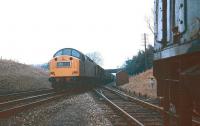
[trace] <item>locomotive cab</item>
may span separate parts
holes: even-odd
[[[69,82],[78,79],[78,76],[80,76],[80,63],[83,56],[80,52],[74,49],[69,48],[65,48],[58,51],[54,54],[53,58],[50,62],[49,64],[50,72],[50,79],[49,77],[50,82],[54,83],[58,82],[60,83]]]

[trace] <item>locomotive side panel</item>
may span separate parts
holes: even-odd
[[[92,77],[96,76],[95,75],[95,70],[96,64],[90,60],[86,59],[85,62],[85,72],[83,76]]]
[[[102,68],[98,65],[96,67],[95,73],[95,77],[99,79],[99,80],[103,80],[104,73],[104,69]]]

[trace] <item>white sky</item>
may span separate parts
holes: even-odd
[[[28,64],[38,64],[48,62],[56,51],[62,48],[69,47],[77,49],[84,53],[97,51],[103,56],[103,68],[115,68],[122,65],[127,58],[131,58],[132,56],[137,54],[138,50],[143,49],[142,34],[145,32],[150,34],[145,21],[145,16],[149,16],[153,7],[153,0],[0,0],[0,55],[5,59],[11,59]],[[153,41],[151,36],[149,36],[149,41]]]

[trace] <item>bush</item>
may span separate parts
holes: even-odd
[[[148,46],[148,47],[146,51],[146,67],[145,64],[145,52],[143,51],[139,51],[138,54],[131,59],[126,60],[124,66],[124,67],[126,71],[129,75],[134,75],[142,72],[148,69],[152,68],[153,64],[153,46],[149,45]]]

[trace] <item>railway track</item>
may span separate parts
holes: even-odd
[[[55,91],[54,89],[41,89],[39,90],[25,91],[17,92],[6,94],[0,94],[0,102],[4,102],[7,101],[21,98],[25,97],[32,96],[45,93],[49,93]]]
[[[128,121],[128,125],[147,126],[161,126],[162,124],[162,120],[161,116],[159,112],[148,109],[142,106],[135,102],[133,102],[127,99],[128,98],[123,98],[118,95],[117,94],[112,92],[109,88],[103,88],[105,89],[97,90],[96,89],[96,93],[102,97],[105,101],[109,103],[114,110],[117,111],[117,114],[120,114],[123,119],[124,117],[124,123],[121,122],[122,125],[127,124]],[[122,120],[121,118],[120,120]]]
[[[95,91],[98,95],[104,99],[116,112],[117,110],[117,113],[113,113],[124,118],[124,123],[121,118],[118,117],[120,124],[124,125],[151,126],[159,126],[163,125],[163,121],[162,116],[164,114],[172,114],[168,112],[165,112],[161,106],[160,108],[154,100],[138,99],[140,98],[130,96],[124,93],[123,92],[113,88],[105,87],[105,88],[98,90]],[[175,114],[174,116],[170,115],[172,116],[171,118],[172,120],[170,125],[175,126],[177,125],[176,116]],[[200,124],[198,121],[194,120],[193,121],[193,126],[199,126]],[[127,123],[128,121],[128,125]]]
[[[138,102],[138,104],[140,104],[144,106],[159,112],[163,114],[165,114],[169,116],[171,123],[170,125],[177,125],[178,116],[174,113],[169,111],[163,111],[165,110],[161,107],[159,107],[159,101],[158,103],[156,99],[154,100],[150,100],[149,102],[148,98],[146,101],[146,98],[140,96],[135,99],[135,98],[128,95],[127,95],[121,91],[119,90],[113,90],[114,88],[113,89],[109,89],[109,87],[107,87],[107,89],[120,95],[120,94],[126,97],[130,100],[133,101]],[[196,116],[193,116],[192,122],[192,126],[200,126],[200,118]],[[117,93],[118,92],[120,93]]]
[[[22,111],[26,109],[28,109],[35,106],[40,105],[49,101],[55,100],[64,96],[69,96],[77,94],[79,94],[88,90],[91,90],[92,87],[79,88],[73,87],[75,88],[71,88],[63,90],[55,90],[51,89],[47,90],[41,90],[35,91],[21,92],[4,95],[0,95],[0,119],[2,118],[6,118]]]
[[[40,90],[36,91],[22,92],[5,95],[1,95],[0,98],[1,99],[0,104],[0,118],[6,118],[10,116],[14,115],[19,112],[25,109],[27,109],[34,106],[39,105],[45,102],[56,99],[66,94],[66,92],[65,91],[55,92],[57,91],[50,89],[52,90]],[[2,99],[5,98],[4,100]]]

